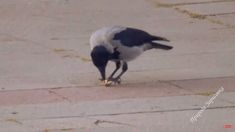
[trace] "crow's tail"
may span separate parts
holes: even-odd
[[[152,38],[151,37],[152,41],[165,41],[169,42],[171,41],[163,37],[155,36],[151,36]]]
[[[149,43],[153,46],[153,48],[167,50],[169,50],[173,48],[172,46],[165,45],[154,42]]]

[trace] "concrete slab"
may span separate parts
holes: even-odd
[[[226,77],[228,78],[200,79],[195,80],[163,81],[154,81],[152,82],[148,80],[144,83],[145,82],[133,83],[127,83],[120,85],[116,85],[107,88],[103,86],[91,86],[83,87],[85,86],[49,88],[49,89],[44,88],[35,90],[36,89],[22,90],[3,90],[0,93],[0,105],[3,106],[15,105],[30,104],[38,104],[44,103],[42,104],[61,102],[67,102],[74,103],[86,101],[109,100],[133,98],[138,98],[161,97],[169,96],[192,95],[198,95],[209,96],[217,91],[220,87],[224,87],[226,92],[235,91],[234,84],[234,77]]]
[[[106,100],[102,101],[87,101],[76,103],[65,103],[43,104],[26,105],[10,106],[4,107],[0,109],[0,115],[3,120],[10,118],[15,118],[20,120],[33,119],[53,118],[74,117],[83,117],[103,115],[124,114],[144,112],[151,113],[151,112],[172,111],[186,110],[190,109],[195,110],[199,109],[211,98],[207,96],[195,95],[191,95],[189,96],[184,96],[164,97],[154,98],[132,99]],[[232,96],[234,92],[222,92],[216,99],[215,103],[211,104],[210,108],[225,107],[233,107],[234,104],[219,99],[228,96]],[[234,100],[227,100],[232,102]]]
[[[132,7],[133,11],[132,18],[129,18],[130,14],[123,13],[130,9],[130,7],[122,6],[127,2],[110,2],[106,0],[100,1],[98,5],[93,3],[93,1],[77,1],[73,0],[67,1],[58,1],[54,2],[48,1],[40,1],[34,2],[27,0],[23,2],[13,1],[1,1],[2,9],[5,14],[0,22],[1,28],[0,33],[3,42],[1,48],[1,60],[7,60],[1,66],[1,87],[8,90],[15,89],[32,89],[46,87],[73,86],[73,84],[88,85],[91,83],[85,80],[91,76],[86,77],[82,77],[87,74],[97,72],[96,70],[89,61],[89,46],[88,42],[90,34],[99,27],[118,24],[123,25],[130,25],[134,26],[133,21],[139,21],[138,25],[142,25],[143,21],[152,18],[144,14],[151,14],[152,10],[147,2],[139,1],[135,1],[136,5]],[[142,19],[133,16],[136,14],[143,14]],[[111,19],[114,17],[119,18],[115,20]],[[144,10],[138,10],[143,7]],[[123,7],[120,10],[119,7]]]
[[[177,112],[156,113],[142,114],[125,115],[109,116],[101,116],[93,118],[88,119],[84,118],[76,118],[53,120],[54,119],[34,120],[24,121],[23,123],[28,125],[28,128],[22,129],[17,129],[22,131],[26,130],[30,130],[38,132],[38,131],[61,132],[65,131],[74,132],[79,131],[83,132],[94,131],[98,132],[107,131],[118,131],[122,130],[126,132],[132,131],[143,132],[143,131],[154,132],[157,130],[162,131],[167,131],[171,132],[178,131],[191,131],[195,132],[200,131],[216,132],[225,131],[232,132],[234,128],[224,128],[224,124],[234,124],[230,117],[230,115],[234,114],[234,110],[228,109],[223,109],[219,110],[207,110],[201,118],[195,124],[191,124],[189,120],[191,114],[197,111],[187,111],[186,113],[181,111]],[[1,130],[10,130],[13,132],[18,131],[12,127],[10,128],[6,128]],[[95,126],[95,123],[97,120],[104,121]],[[221,118],[227,118],[227,120],[218,120]],[[82,123],[87,122],[87,125]],[[180,119],[183,122],[179,122]],[[6,126],[6,123],[2,124]],[[174,117],[177,115],[177,118]]]
[[[200,131],[216,132],[225,131],[232,132],[234,128],[224,128],[224,125],[229,124],[235,124],[231,117],[234,113],[234,109],[220,109],[218,110],[208,109],[198,121],[194,125],[187,119],[190,119],[192,114],[196,113],[198,111],[185,111],[156,113],[152,113],[144,114],[141,113],[129,115],[103,116],[99,116],[92,118],[76,118],[78,117],[72,118],[54,119],[32,120],[28,120],[21,122],[25,125],[21,125],[21,129],[19,126],[18,128],[11,125],[13,127],[6,127],[10,125],[1,121],[1,130],[9,130],[13,132],[25,131],[29,130],[33,132],[47,132],[45,131],[54,132],[62,132],[66,131],[73,132],[79,131],[84,132],[97,131],[95,132],[110,131],[118,131],[122,130],[126,132],[133,131],[141,132],[146,131],[151,132],[155,132],[156,130],[173,132],[178,131],[191,131],[195,132]],[[101,122],[96,125],[95,122],[98,120]],[[219,120],[221,119],[227,119],[225,120]]]
[[[135,99],[116,100],[108,101],[99,101],[78,103],[76,104],[65,103],[45,105],[25,105],[14,107],[15,106],[0,108],[1,122],[1,130],[12,130],[13,132],[17,129],[22,131],[27,130],[39,131],[48,130],[59,130],[66,129],[71,130],[75,129],[80,130],[99,130],[99,127],[117,129],[117,127],[122,126],[133,129],[148,129],[152,131],[158,129],[166,129],[170,131],[181,129],[198,131],[199,130],[216,130],[215,128],[223,131],[223,124],[234,124],[234,120],[230,117],[234,112],[235,105],[220,99],[230,96],[232,102],[234,97],[235,92],[223,92],[215,98],[214,103],[209,106],[194,124],[190,122],[191,117],[196,114],[205,103],[211,99],[204,96],[185,96],[165,97],[157,98]],[[206,122],[211,125],[205,125]],[[17,114],[12,114],[13,111]]]

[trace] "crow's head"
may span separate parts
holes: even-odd
[[[93,64],[97,67],[101,75],[101,80],[105,80],[106,76],[105,78],[105,70],[110,57],[110,54],[107,49],[103,46],[96,46],[96,48],[95,46],[91,52],[91,56]]]

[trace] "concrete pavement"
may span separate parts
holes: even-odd
[[[234,90],[228,90],[229,87],[224,87],[224,91],[220,93],[204,112],[198,117],[196,122],[191,123],[190,119],[200,111],[202,107],[207,103],[220,88],[217,88],[215,91],[211,90],[206,90],[207,92],[189,95],[176,95],[176,92],[174,96],[167,94],[159,97],[155,91],[156,96],[146,97],[139,97],[134,98],[122,97],[121,99],[107,98],[103,100],[81,100],[68,102],[64,102],[57,100],[57,102],[45,104],[36,103],[28,104],[17,104],[5,106],[1,105],[0,111],[1,119],[0,127],[2,131],[16,132],[21,131],[59,132],[68,131],[121,131],[148,131],[153,132],[157,130],[160,131],[167,131],[171,132],[176,131],[191,131],[195,132],[200,131],[216,132],[223,131],[233,131],[235,121],[233,117],[235,113]],[[116,92],[111,95],[115,96],[120,95],[120,93]],[[225,125],[231,125],[231,128],[224,128]],[[97,94],[91,93],[90,94],[95,96]],[[159,87],[159,91],[161,91],[161,87]],[[153,88],[158,89],[158,86]],[[188,84],[182,82],[179,83]]]
[[[45,0],[34,2],[27,0],[18,1],[14,0],[2,0],[0,4],[3,13],[0,23],[1,52],[0,59],[5,62],[0,64],[1,74],[0,84],[6,90],[43,88],[54,87],[87,86],[97,85],[97,79],[99,75],[89,60],[89,46],[88,42],[91,32],[101,27],[116,24],[135,27],[144,29],[154,34],[169,38],[171,41],[170,45],[175,46],[174,50],[168,52],[152,50],[148,52],[129,64],[130,69],[129,73],[125,75],[123,80],[130,82],[144,82],[160,80],[175,80],[217,77],[234,76],[234,65],[233,61],[235,48],[233,43],[234,37],[234,28],[230,28],[225,25],[233,26],[234,17],[232,7],[227,10],[226,5],[230,7],[235,2],[222,2],[182,5],[185,1],[176,6],[163,6],[165,1],[152,1],[136,0],[132,6],[128,6],[126,1],[111,2],[108,0],[101,0],[97,2],[90,1],[64,0],[49,1]],[[207,17],[204,19],[191,18],[193,13],[200,14],[202,9],[206,9],[211,11],[207,13]],[[222,4],[222,8],[211,8],[211,4],[218,6]],[[213,11],[215,12],[219,10],[219,15],[209,13]],[[220,15],[224,9],[225,15]],[[151,61],[152,65],[148,65]],[[192,8],[192,11],[187,8]],[[206,6],[210,7],[209,10]]]
[[[209,132],[234,131],[235,119],[231,116],[235,114],[235,71],[235,61],[235,47],[234,43],[235,29],[235,0],[129,0],[121,0],[117,1],[103,0],[94,1],[90,0],[40,0],[36,1],[26,0],[0,0],[0,7],[0,110],[0,130],[6,132],[45,132],[112,131],[139,131],[143,132],[168,131],[204,131]],[[110,25],[121,25],[141,28],[159,36],[163,36],[171,40],[169,44],[175,47],[169,52],[154,50],[149,51],[129,64],[129,71],[123,76],[123,85],[106,88],[99,85],[98,78],[99,74],[90,61],[88,40],[91,32],[101,27]],[[194,124],[190,123],[190,118],[199,111],[202,106],[223,86],[224,91],[217,96],[214,101],[202,114]],[[108,72],[112,70],[110,62]]]

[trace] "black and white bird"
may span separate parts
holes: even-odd
[[[116,68],[107,79],[109,81],[111,81],[115,83],[120,83],[120,77],[127,71],[128,67],[128,66],[127,62],[133,60],[143,53],[144,51],[152,49],[158,49],[169,50],[173,48],[172,46],[169,46],[161,44],[155,41],[165,41],[169,42],[169,40],[163,37],[155,36],[148,33],[142,30],[134,28],[119,26],[111,26],[109,27],[105,27],[98,30],[93,33],[90,38],[91,54],[92,61],[93,63],[98,69],[101,75],[101,79],[99,80],[103,81],[106,80],[106,72],[106,68],[108,61],[112,61],[116,63]],[[122,70],[120,74],[115,77],[114,78],[114,74],[121,68],[122,66]]]

